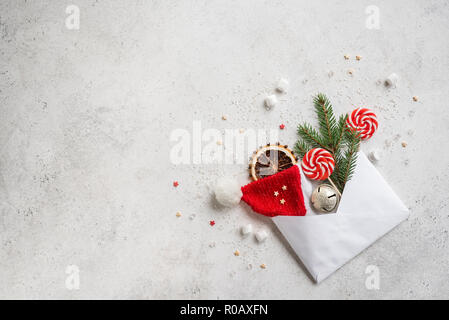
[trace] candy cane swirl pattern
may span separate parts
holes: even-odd
[[[308,151],[303,158],[302,163],[302,168],[305,175],[309,178],[315,180],[324,180],[328,178],[332,173],[335,166],[335,162],[333,157],[330,152],[324,149],[320,148],[315,148]]]
[[[369,139],[374,133],[377,129],[378,125],[377,118],[374,112],[366,108],[360,108],[353,110],[346,120],[346,124],[349,129],[358,131],[362,140]]]

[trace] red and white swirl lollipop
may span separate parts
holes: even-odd
[[[324,180],[328,178],[332,173],[334,169],[335,165],[335,161],[331,153],[324,149],[320,148],[315,148],[310,150],[304,155],[301,166],[305,175],[309,178],[315,180]]]
[[[347,127],[358,132],[359,132],[360,138],[363,140],[369,139],[374,133],[377,129],[378,125],[377,118],[374,112],[366,108],[358,108],[354,110],[349,114],[346,123]]]

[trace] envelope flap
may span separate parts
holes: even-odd
[[[368,159],[363,152],[359,152],[357,162],[356,170],[351,180],[347,182],[342,197],[337,213],[344,214],[351,212],[357,212],[366,209],[372,212],[377,212],[379,213],[388,211],[392,208],[408,209],[406,207],[394,192],[387,182],[383,178],[379,172]]]

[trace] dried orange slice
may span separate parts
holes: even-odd
[[[249,169],[251,178],[255,181],[274,174],[289,168],[296,164],[297,160],[293,152],[289,149],[287,145],[282,145],[278,144],[274,145],[269,144],[255,151],[253,156],[250,162]]]

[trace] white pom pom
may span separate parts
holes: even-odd
[[[224,206],[229,207],[235,206],[239,203],[242,196],[243,195],[239,183],[233,179],[227,178],[222,178],[217,181],[214,190],[215,196],[217,201]]]

